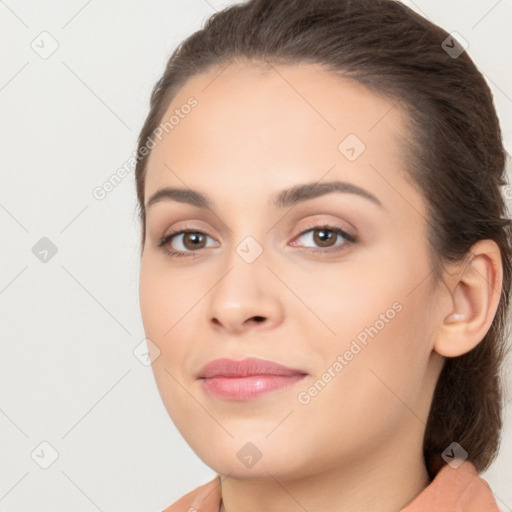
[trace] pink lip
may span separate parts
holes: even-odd
[[[238,361],[223,358],[212,361],[203,367],[198,375],[198,379],[202,380],[204,388],[209,392],[223,398],[242,400],[249,400],[268,392],[287,387],[305,377],[306,372],[297,369],[293,369],[270,361],[254,358],[248,358]]]

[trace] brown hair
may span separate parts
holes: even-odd
[[[141,154],[177,92],[192,76],[236,61],[292,64],[315,63],[340,76],[353,80],[378,95],[392,99],[406,113],[410,138],[404,146],[407,158],[408,179],[420,189],[428,203],[429,243],[432,271],[436,283],[442,278],[443,263],[463,261],[470,253],[471,245],[482,239],[493,239],[500,248],[503,268],[503,288],[497,312],[485,337],[473,350],[459,357],[447,358],[436,387],[425,432],[424,453],[427,464],[456,440],[468,453],[468,458],[483,472],[495,459],[499,446],[502,423],[502,392],[500,368],[505,356],[512,271],[512,250],[505,204],[499,187],[506,184],[505,161],[506,155],[490,89],[469,56],[447,32],[395,0],[253,0],[235,5],[213,14],[202,28],[183,41],[170,57],[164,73],[152,91],[149,113],[139,137],[136,176],[139,215],[142,225],[142,252],[145,237],[144,179],[148,154]],[[452,47],[463,52],[458,56],[447,52]]]

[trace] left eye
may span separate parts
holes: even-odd
[[[338,237],[344,238],[347,242],[337,245],[346,245],[356,242],[356,238],[337,226],[319,226],[305,230],[296,239],[304,239],[312,242],[321,248],[328,248],[337,246],[332,244],[335,242]]]

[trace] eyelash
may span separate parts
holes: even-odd
[[[299,238],[311,231],[317,231],[324,230],[329,231],[346,239],[345,243],[341,244],[341,248],[335,249],[340,246],[330,247],[326,249],[318,248],[305,248],[306,251],[310,252],[319,253],[340,252],[346,249],[347,246],[354,244],[358,242],[358,238],[348,233],[343,229],[340,226],[327,224],[320,225],[308,226],[294,238]],[[184,228],[186,229],[176,231],[164,236],[160,237],[158,241],[158,247],[163,249],[166,253],[172,257],[195,257],[194,253],[199,252],[199,250],[193,251],[179,251],[166,249],[163,247],[175,237],[175,236],[188,233],[200,234],[210,236],[199,230]]]

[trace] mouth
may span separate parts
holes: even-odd
[[[196,377],[202,382],[203,387],[208,393],[220,398],[234,400],[251,400],[268,393],[287,388],[302,380],[307,375],[305,371],[288,367],[271,361],[254,358],[249,358],[239,361],[224,359],[218,359],[206,364]]]
[[[293,376],[259,375],[244,377],[223,377],[221,376],[202,379],[203,385],[206,391],[216,396],[227,399],[240,400],[251,400],[269,392],[287,388],[299,381],[306,376],[298,374]]]

